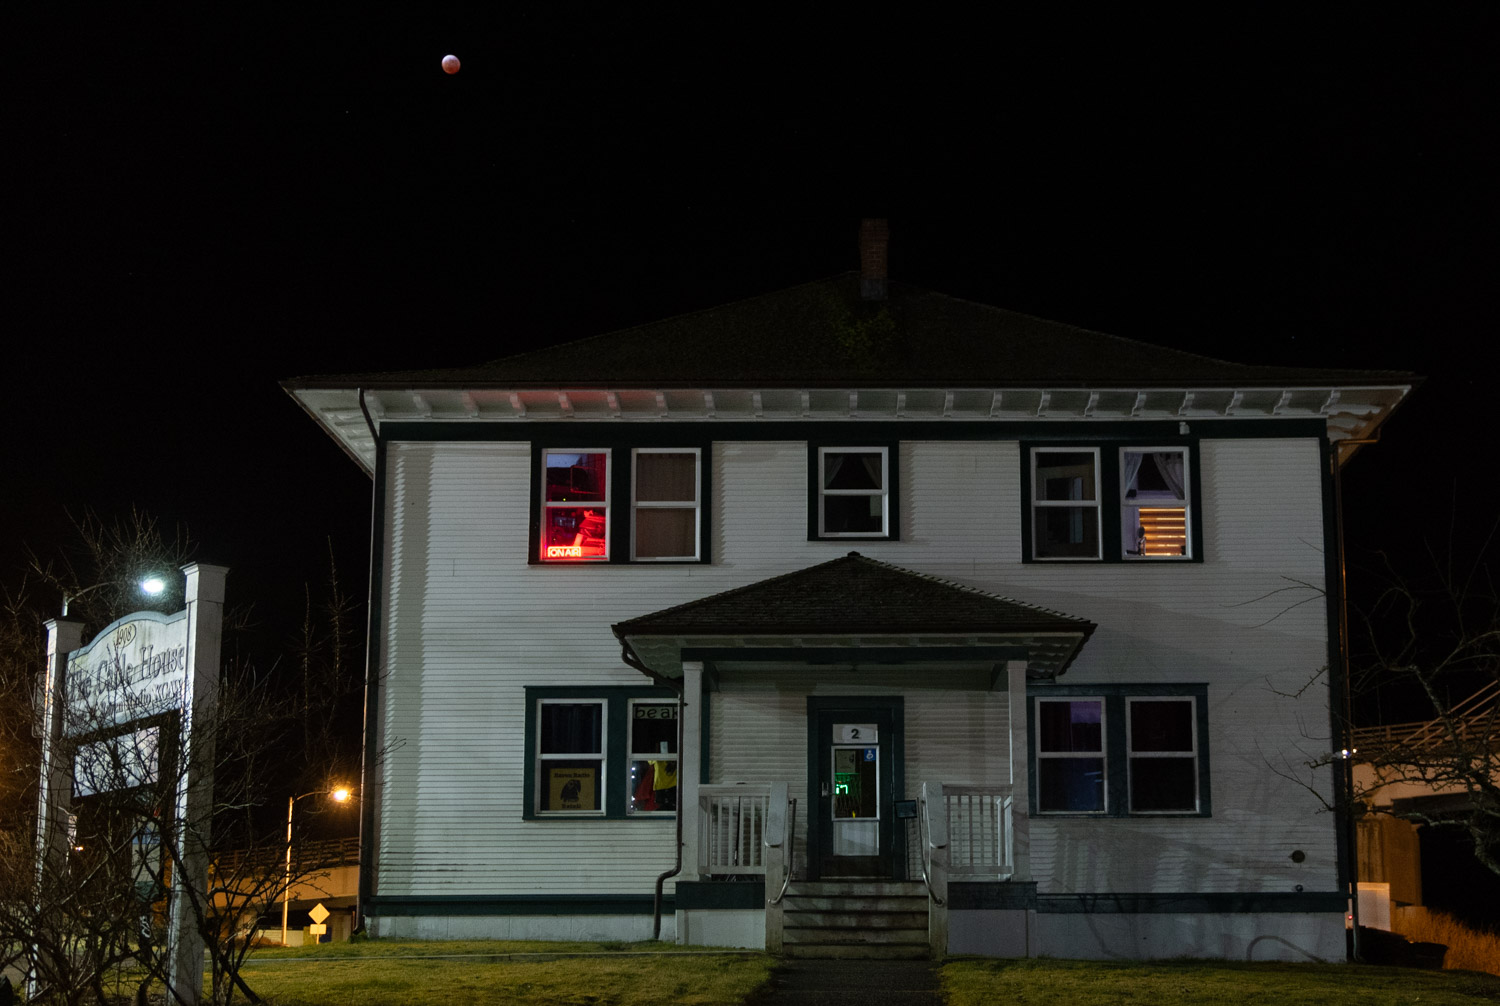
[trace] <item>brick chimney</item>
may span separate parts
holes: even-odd
[[[887,269],[889,230],[887,219],[866,218],[861,221],[859,236],[861,272],[861,296],[867,300],[885,300],[887,296]]]

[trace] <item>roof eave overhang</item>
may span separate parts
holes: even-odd
[[[1360,444],[1374,440],[1380,425],[1411,391],[1415,381],[1352,383],[1303,381],[1238,385],[1209,381],[1194,384],[1094,386],[1064,383],[979,388],[971,384],[807,383],[798,387],[722,382],[710,388],[663,383],[651,386],[515,382],[437,382],[424,383],[375,382],[367,385],[289,380],[283,386],[305,411],[369,474],[375,469],[376,439],[385,424],[457,423],[502,425],[547,422],[650,422],[989,421],[1000,423],[1031,421],[1180,421],[1224,419],[1322,419],[1344,462]]]

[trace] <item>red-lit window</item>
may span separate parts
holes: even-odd
[[[1182,447],[1138,448],[1123,448],[1120,453],[1122,503],[1121,508],[1121,532],[1123,556],[1128,559],[1186,558],[1190,556],[1188,485],[1188,451]]]
[[[543,451],[544,488],[540,559],[554,562],[608,560],[610,453],[606,450],[574,450],[548,449]]]

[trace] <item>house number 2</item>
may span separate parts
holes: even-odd
[[[835,741],[839,743],[868,745],[879,743],[877,724],[834,724],[833,731]]]

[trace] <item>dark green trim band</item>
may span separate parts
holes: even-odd
[[[1339,892],[1261,892],[1256,893],[1106,894],[1051,894],[1037,895],[1037,912],[1047,914],[1232,914],[1293,913],[1303,914],[1342,913],[1347,910],[1347,897]]]
[[[1037,905],[1037,882],[984,882],[950,881],[948,887],[948,907],[952,910],[1004,910],[1035,909]]]
[[[803,662],[816,665],[855,663],[862,665],[880,664],[899,665],[914,662],[989,663],[1028,659],[1028,649],[1018,646],[953,646],[875,647],[862,648],[856,647],[687,647],[680,652],[683,660],[710,662]]]
[[[678,910],[698,909],[763,909],[765,905],[765,884],[763,880],[741,882],[705,881],[679,881],[675,886],[675,905]]]
[[[585,895],[446,895],[424,896],[377,896],[369,899],[368,914],[385,917],[394,916],[490,916],[653,915],[653,896],[649,894]],[[675,910],[674,897],[665,895],[662,903],[667,910]]]
[[[1342,913],[1346,908],[1346,897],[1338,892],[1180,893],[1066,894],[1037,894],[1036,882],[950,882],[948,902],[950,910],[1016,910],[1033,909],[1042,914],[1229,914],[1289,913],[1309,914]]]

